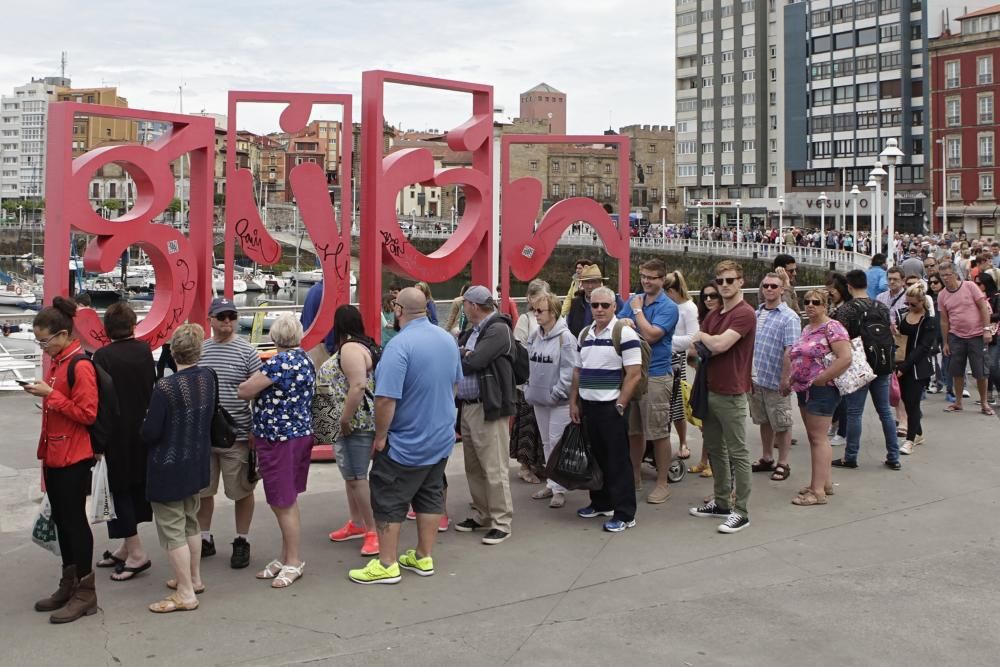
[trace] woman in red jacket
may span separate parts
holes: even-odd
[[[66,623],[97,612],[97,601],[92,568],[93,556],[93,538],[84,505],[91,486],[91,468],[95,456],[87,427],[96,420],[98,405],[98,393],[95,368],[89,360],[77,362],[74,367],[74,384],[70,387],[68,373],[72,358],[84,355],[81,345],[73,336],[73,321],[77,305],[63,297],[55,297],[53,305],[45,308],[34,318],[33,327],[37,343],[51,359],[47,379],[24,386],[26,392],[43,398],[43,415],[37,457],[42,461],[46,489],[57,530],[64,567],[57,592],[35,603],[35,610],[42,612],[54,612],[50,617],[51,623]]]

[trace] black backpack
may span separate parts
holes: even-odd
[[[84,360],[92,364],[95,370],[98,392],[98,410],[95,422],[88,427],[93,451],[100,454],[107,452],[115,436],[120,416],[119,406],[113,381],[109,373],[97,364],[86,354],[79,354],[70,359],[67,376],[71,389],[75,382],[75,365]]]
[[[528,382],[530,373],[530,361],[528,352],[526,347],[513,336],[513,332],[507,322],[497,317],[488,325],[491,327],[497,322],[501,322],[506,326],[510,339],[512,348],[511,353],[512,374],[514,379],[515,385],[521,385]]]
[[[870,306],[857,302],[855,306],[859,309],[860,334],[868,363],[876,375],[884,375],[893,371],[893,353],[894,339],[891,333],[889,311],[883,304],[872,302]]]

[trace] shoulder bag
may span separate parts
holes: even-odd
[[[219,379],[214,369],[208,368],[214,377],[214,385],[215,405],[211,425],[211,443],[212,447],[223,449],[231,448],[235,444],[238,428],[234,419],[221,405],[219,393]]]

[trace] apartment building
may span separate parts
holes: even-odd
[[[784,91],[786,187],[785,219],[792,223],[818,228],[821,219],[820,195],[825,192],[829,198],[825,215],[827,225],[850,226],[854,207],[849,192],[855,184],[865,194],[859,198],[859,227],[869,228],[871,195],[867,186],[871,169],[890,138],[896,139],[904,155],[896,169],[895,229],[904,232],[921,232],[928,226],[926,199],[926,156],[929,151],[929,126],[925,98],[927,63],[926,11],[922,0],[809,0],[784,6]],[[887,194],[882,209],[888,210]]]
[[[741,203],[742,225],[777,225],[778,213],[777,202],[784,181],[782,169],[782,132],[784,119],[780,111],[783,76],[780,54],[783,35],[781,5],[775,0],[677,0],[677,63],[676,84],[677,110],[675,149],[676,163],[676,186],[681,192],[687,220],[692,223],[697,215],[695,205],[700,202],[703,223],[736,227],[736,202]]]
[[[45,77],[14,88],[12,94],[0,97],[0,198],[39,198],[44,196],[45,182],[45,152],[48,104],[70,85],[69,79],[58,77]]]

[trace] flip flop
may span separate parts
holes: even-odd
[[[995,416],[995,413],[993,409],[987,405],[985,405],[981,407],[981,413],[988,416]]]
[[[160,601],[149,605],[149,610],[154,613],[170,613],[178,611],[190,611],[198,609],[199,603],[197,600],[192,603],[186,603],[176,596],[176,594],[173,594]]]
[[[965,410],[961,407],[959,407],[954,404],[950,404],[942,410],[947,413],[959,412]]]
[[[151,560],[148,560],[140,566],[134,567],[125,566],[124,561],[115,567],[115,571],[110,577],[111,580],[121,582],[130,580],[134,578],[151,567]],[[123,574],[128,574],[128,576],[122,577],[115,575],[121,575]]]
[[[677,458],[682,460],[686,460],[690,458],[691,452],[689,448],[685,445],[679,448],[679,452]]]
[[[165,582],[166,588],[173,590],[177,590],[178,583],[176,579],[170,579]],[[193,588],[195,594],[201,594],[205,592],[206,588],[204,584]]]
[[[96,567],[101,568],[117,568],[119,564],[124,564],[125,560],[117,557],[111,552],[106,550],[102,555],[101,560],[96,563]]]

